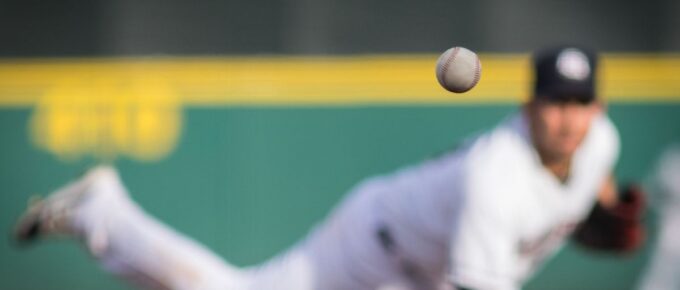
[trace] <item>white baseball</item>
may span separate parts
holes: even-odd
[[[478,57],[474,52],[462,47],[452,47],[444,52],[438,59],[436,69],[436,76],[441,86],[447,90],[456,93],[462,93],[470,90],[477,84],[481,76],[481,63]]]

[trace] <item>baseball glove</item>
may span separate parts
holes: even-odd
[[[645,194],[639,186],[634,185],[630,185],[623,188],[619,195],[619,201],[615,206],[607,208],[603,206],[598,202],[594,207],[586,220],[578,226],[573,235],[573,239],[580,245],[586,248],[601,251],[619,253],[626,253],[631,252],[637,249],[644,243],[645,237],[645,230],[642,218],[645,207]]]

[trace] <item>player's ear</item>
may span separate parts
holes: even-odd
[[[531,113],[529,112],[532,110],[532,106],[534,105],[534,99],[532,96],[529,100],[525,101],[522,105],[522,110],[527,113]]]
[[[539,101],[535,97],[531,97],[530,99],[525,102],[522,106],[523,111],[528,115],[526,116],[533,116],[536,111],[539,105]]]
[[[591,109],[594,114],[598,114],[602,112],[606,112],[606,108],[607,108],[605,103],[601,101],[597,100],[595,101],[594,101],[590,104],[589,105]]]

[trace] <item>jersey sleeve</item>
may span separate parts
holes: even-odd
[[[588,191],[597,192],[601,187],[603,181],[608,179],[613,173],[618,160],[621,149],[619,134],[615,126],[606,114],[601,114],[594,119],[589,133],[580,148],[575,155],[573,165],[572,174],[580,177],[575,180],[579,180],[578,185],[586,187]]]
[[[461,203],[451,236],[450,267],[450,280],[453,285],[473,289],[518,289],[514,267],[517,263],[518,256],[518,238],[513,227],[516,207],[509,196],[512,192],[512,183],[509,176],[478,169],[469,171],[463,181],[464,198]]]
[[[606,114],[602,114],[596,119],[593,127],[595,130],[595,135],[591,143],[594,150],[593,155],[601,157],[600,163],[611,173],[618,160],[621,149],[620,138],[618,131],[613,123]]]

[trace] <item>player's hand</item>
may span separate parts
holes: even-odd
[[[635,185],[630,185],[623,188],[619,194],[619,200],[615,205],[608,207],[603,206],[599,203],[597,203],[586,220],[579,225],[574,234],[574,240],[581,245],[591,249],[625,253],[634,251],[644,243],[645,237],[645,230],[642,220],[646,204],[645,195],[641,188]]]

